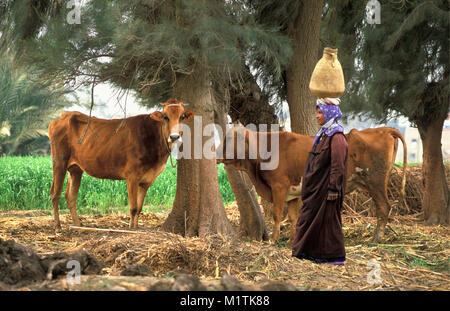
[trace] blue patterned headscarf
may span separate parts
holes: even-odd
[[[323,134],[330,136],[334,135],[337,132],[342,132],[343,134],[344,129],[342,125],[337,122],[342,117],[342,113],[339,107],[340,102],[340,98],[321,98],[316,100],[316,109],[320,108],[325,118],[325,124],[322,125],[315,137],[313,144],[314,145],[320,141]]]

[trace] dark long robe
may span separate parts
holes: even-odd
[[[292,245],[292,255],[299,258],[305,258],[319,261],[323,258],[323,262],[337,260],[345,260],[345,253],[341,214],[346,183],[348,145],[345,136],[339,132],[331,136],[323,136],[319,143],[314,146],[308,157],[302,182],[302,199],[303,203],[296,226],[296,232]],[[339,194],[338,199],[329,201],[327,197],[330,190]]]

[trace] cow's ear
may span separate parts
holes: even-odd
[[[150,118],[156,121],[161,122],[163,120],[164,116],[164,114],[163,113],[159,111],[156,111],[150,114]]]
[[[185,120],[190,120],[194,117],[194,113],[191,111],[189,110],[184,112]]]

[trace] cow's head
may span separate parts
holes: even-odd
[[[194,117],[194,113],[191,111],[186,111],[184,108],[184,103],[175,99],[171,99],[166,102],[162,104],[163,108],[163,111],[156,111],[150,114],[150,118],[156,121],[160,122],[163,130],[163,134],[168,143],[173,143],[180,139],[183,133],[179,128],[179,123],[185,121],[190,120]]]
[[[249,159],[255,159],[256,155],[252,157],[250,156],[254,154],[251,152],[256,150],[253,148],[253,144],[249,143],[250,141],[254,142],[255,137],[253,137],[255,133],[249,130],[242,126],[243,127],[234,127],[228,130],[225,135],[224,139],[219,146],[216,151],[217,163],[222,163],[230,166],[238,170],[244,170],[247,168]]]

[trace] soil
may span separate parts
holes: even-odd
[[[281,237],[278,243],[259,242],[243,238],[232,238],[216,235],[205,238],[191,237],[187,238],[160,230],[167,214],[142,214],[139,219],[140,230],[128,230],[129,215],[122,213],[103,215],[80,215],[83,227],[122,230],[122,232],[98,231],[83,231],[72,228],[70,214],[60,215],[63,233],[55,236],[51,211],[9,211],[0,214],[0,289],[9,290],[336,290],[450,290],[449,271],[449,228],[444,226],[424,226],[419,214],[391,217],[383,243],[375,244],[371,241],[377,218],[359,215],[353,211],[344,211],[343,218],[347,257],[345,266],[323,265],[293,258],[288,240],[290,228],[288,222],[282,226]],[[68,263],[71,259],[80,262],[81,278],[79,283],[68,282]],[[228,217],[238,231],[239,217],[238,207],[234,204],[226,208]],[[272,220],[265,219],[270,232]]]

